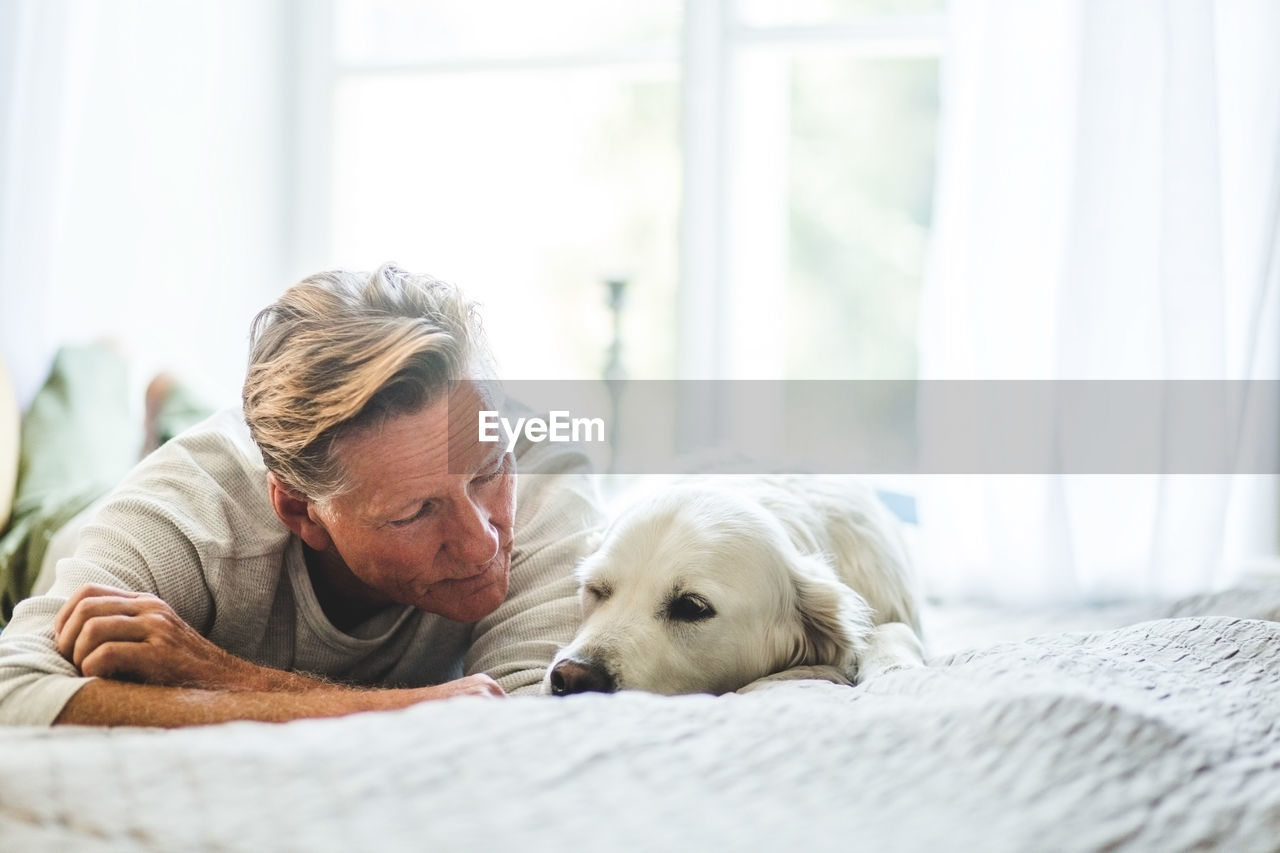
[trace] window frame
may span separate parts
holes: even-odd
[[[286,142],[293,167],[286,192],[294,212],[288,264],[298,275],[328,265],[333,234],[333,131],[335,92],[349,76],[539,70],[658,62],[675,63],[681,87],[681,213],[676,290],[676,379],[783,378],[783,352],[762,352],[739,327],[761,321],[761,307],[780,297],[785,286],[785,244],[751,241],[751,259],[729,250],[735,244],[735,199],[745,192],[734,139],[743,137],[741,123],[748,120],[736,96],[735,62],[745,54],[766,52],[781,57],[820,52],[856,57],[942,57],[947,25],[946,13],[882,15],[858,22],[820,25],[751,26],[738,19],[736,0],[685,0],[679,49],[652,48],[552,55],[379,64],[342,62],[336,55],[334,0],[316,0],[287,6],[281,28],[297,74],[286,96],[288,128]],[[743,270],[757,271],[747,281]]]

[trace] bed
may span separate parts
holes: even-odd
[[[925,623],[937,652],[926,669],[897,671],[855,688],[808,681],[783,683],[745,695],[666,697],[638,694],[447,701],[401,711],[277,725],[241,723],[181,731],[0,728],[0,846],[7,850],[628,850],[729,849],[1064,851],[1280,850],[1280,621],[1280,582],[1144,611],[1126,608],[1001,616],[994,611],[932,608]],[[1001,641],[992,631],[1019,635],[1039,627],[1042,634]]]

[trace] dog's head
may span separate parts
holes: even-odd
[[[584,621],[575,639],[560,651],[544,682],[544,689],[555,694],[636,689],[666,694],[734,691],[759,678],[798,665],[832,665],[850,673],[871,627],[871,609],[854,591],[838,581],[824,558],[800,553],[778,521],[755,504],[737,497],[729,488],[683,487],[669,490],[632,506],[607,530],[600,548],[579,568]]]

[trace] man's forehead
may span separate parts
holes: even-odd
[[[464,439],[458,439],[456,450],[452,438],[448,454],[441,434],[445,422],[442,417],[436,420],[425,420],[424,426],[435,433],[432,437],[420,434],[406,438],[403,433],[397,437],[383,435],[396,446],[370,450],[378,457],[355,467],[358,471],[354,487],[346,496],[361,515],[377,519],[402,514],[416,504],[451,492],[462,482],[499,464],[504,453],[500,446],[479,443],[474,434],[470,436],[471,448],[461,448]]]
[[[462,414],[474,415],[478,410],[494,410],[499,408],[504,395],[495,382],[481,379],[467,379],[457,381],[451,388],[446,400],[450,409]]]
[[[496,402],[501,395],[488,383],[477,380],[461,380],[452,386],[447,396],[441,400],[445,407],[451,420],[462,417],[474,417],[478,411],[497,408]]]
[[[431,476],[471,473],[502,453],[493,453],[494,445],[479,442],[476,421],[484,397],[473,389],[458,388],[447,396],[435,400],[417,411],[393,416],[344,440],[339,448],[349,473],[366,480],[367,485],[394,485],[396,481]]]
[[[486,383],[469,380],[458,383],[444,402],[448,426],[448,470],[454,473],[466,473],[485,463],[502,455],[502,448],[494,443],[480,442],[478,429],[479,413],[496,409],[497,393]]]

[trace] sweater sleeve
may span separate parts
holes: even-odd
[[[47,595],[22,601],[17,607],[13,619],[0,635],[0,725],[51,725],[64,706],[81,687],[91,679],[82,677],[73,665],[60,655],[55,644],[52,626],[55,615],[63,600]]]
[[[186,621],[197,626],[208,612],[209,598],[202,582],[189,583],[181,593],[160,588],[150,567],[159,564],[185,564],[187,577],[199,577],[198,561],[189,540],[159,513],[127,500],[104,505],[97,520],[85,527],[75,556],[59,561],[55,583],[48,593],[22,601],[15,610],[13,619],[0,636],[0,724],[51,725],[73,694],[91,679],[85,678],[57,649],[53,625],[58,610],[75,591],[85,585],[96,584],[158,595],[167,600]]]
[[[476,623],[464,665],[467,674],[488,673],[510,694],[536,694],[556,651],[571,639],[582,619],[575,568],[594,546],[603,520],[602,504],[588,458],[571,445],[538,444],[518,455],[518,504],[510,588],[505,602],[493,613]]]
[[[218,460],[230,460],[221,437],[195,435],[187,447],[181,439],[170,443],[139,465],[101,505],[90,510],[94,514],[81,533],[73,555],[58,561],[55,583],[47,593],[20,602],[10,623],[0,635],[0,724],[50,725],[77,690],[89,681],[57,649],[53,627],[58,610],[75,591],[90,583],[152,594],[164,599],[180,618],[202,633],[207,631],[214,612],[214,600],[204,571],[205,551],[228,539],[235,523],[227,514],[228,489],[239,495],[252,485],[237,463],[218,461],[231,472],[216,480],[201,460],[202,454]]]

